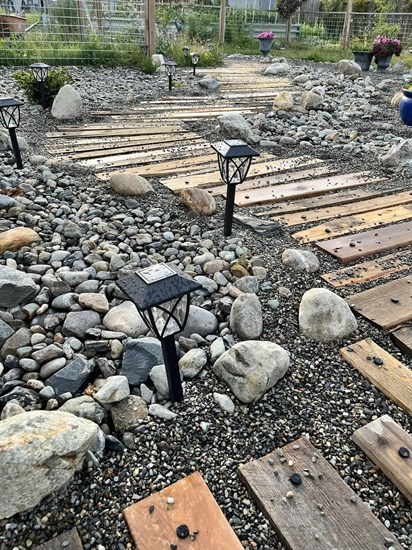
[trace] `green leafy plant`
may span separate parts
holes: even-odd
[[[369,36],[364,35],[362,36],[352,36],[349,42],[349,48],[353,51],[360,51],[365,52],[363,51],[370,52],[372,49],[372,41],[369,37]]]
[[[67,69],[49,70],[47,81],[45,81],[45,88],[48,104],[51,105],[61,87],[74,81]],[[19,71],[12,75],[17,84],[23,91],[29,101],[33,103],[40,103],[41,99],[39,87],[38,83],[33,75],[28,71]]]

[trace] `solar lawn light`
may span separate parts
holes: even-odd
[[[217,153],[218,164],[221,178],[227,187],[226,205],[224,227],[224,236],[231,236],[235,194],[236,190],[236,185],[245,181],[250,167],[252,158],[256,156],[260,156],[260,154],[241,140],[226,140],[210,145]]]
[[[193,52],[189,55],[191,55],[191,59],[193,68],[193,76],[197,75],[196,74],[196,66],[199,62],[200,58],[200,54],[196,52]]]
[[[9,97],[2,97],[0,100],[0,121],[3,127],[5,127],[9,132],[10,139],[14,153],[17,168],[19,169],[23,168],[21,156],[15,129],[19,126],[20,120],[20,107],[24,103],[16,99]]]
[[[184,56],[187,57],[189,56],[190,52],[190,48],[187,46],[185,46],[182,48]]]
[[[32,63],[29,67],[38,84],[41,100],[41,104],[44,110],[47,106],[47,99],[46,94],[45,83],[47,79],[50,66],[44,63]]]
[[[148,53],[149,48],[147,44],[143,44],[142,46],[141,44],[141,50],[143,54],[143,55],[147,55]]]
[[[117,285],[130,299],[135,305],[142,319],[146,325],[161,343],[169,387],[170,395],[172,402],[180,401],[183,397],[183,391],[180,378],[174,335],[184,329],[189,314],[190,302],[190,293],[201,288],[201,285],[179,271],[174,264],[161,263],[140,270],[133,274],[117,281]]]
[[[172,78],[176,71],[176,69],[177,63],[173,61],[169,60],[165,60],[167,61],[164,61],[164,65],[166,74],[168,76],[169,82],[169,91],[173,90],[172,89]]]

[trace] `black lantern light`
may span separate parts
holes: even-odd
[[[24,103],[16,99],[9,97],[0,98],[0,119],[2,126],[8,129],[13,150],[15,155],[16,167],[20,170],[23,166],[20,151],[16,134],[16,129],[19,125],[20,121],[20,107]]]
[[[136,306],[143,321],[161,343],[171,398],[173,402],[181,400],[183,396],[175,344],[174,335],[182,331],[186,324],[189,313],[190,303],[190,293],[201,288],[199,284],[179,271],[174,264],[167,264],[161,263],[138,271],[134,274],[121,279],[116,283],[119,287],[132,301]]]
[[[233,214],[236,185],[243,182],[246,178],[250,167],[252,158],[261,155],[241,140],[226,140],[210,145],[217,152],[218,164],[221,177],[223,181],[227,186],[226,206],[224,228],[224,236],[231,236]]]
[[[41,104],[44,110],[47,106],[47,100],[46,96],[45,83],[48,76],[48,72],[50,68],[48,64],[42,63],[32,63],[29,67],[34,77],[38,83],[39,90],[41,99]]]
[[[142,46],[141,44],[141,50],[143,55],[147,55],[148,53],[149,48],[147,44],[143,44]]]
[[[196,74],[196,66],[199,62],[200,56],[200,54],[196,52],[193,52],[189,55],[191,55],[191,59],[193,68],[193,76],[197,75]]]
[[[165,63],[164,64],[166,75],[168,76],[169,82],[169,91],[173,90],[172,89],[172,78],[176,71],[176,69],[177,63],[171,60],[167,60],[163,62]]]
[[[189,56],[190,52],[190,48],[187,46],[185,46],[182,48],[184,56],[187,57]]]

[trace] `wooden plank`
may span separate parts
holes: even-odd
[[[176,138],[163,140],[161,143],[158,142],[150,144],[138,145],[105,149],[98,149],[86,151],[83,152],[65,155],[65,158],[75,160],[97,158],[102,158],[106,156],[110,156],[138,152],[144,152],[162,149],[162,145],[168,145],[170,146],[179,142],[179,146],[192,146],[190,145],[201,143],[209,145],[204,139],[200,137],[188,139],[185,138],[178,140]]]
[[[248,179],[243,183],[236,186],[236,191],[239,191],[263,187],[268,185],[288,183],[293,181],[297,181],[306,178],[312,178],[319,176],[333,173],[333,170],[327,166],[315,166],[308,169],[295,172],[288,172],[277,175],[273,175]],[[211,188],[209,191],[212,195],[221,195],[226,196],[227,186],[225,185],[220,185]]]
[[[372,512],[367,504],[363,502],[341,478],[336,470],[321,456],[319,451],[305,438],[301,438],[262,458],[241,466],[238,472],[240,477],[286,547],[295,550],[344,550],[366,550],[384,548],[385,537],[392,539],[394,548],[401,548],[394,535],[390,533]],[[291,485],[290,476],[294,473],[300,474],[302,481],[300,485]],[[293,494],[292,498],[285,498],[289,491]]]
[[[412,202],[412,191],[404,191],[399,193],[395,193],[390,195],[367,200],[358,201],[352,204],[347,204],[343,206],[332,206],[319,209],[308,212],[277,216],[276,220],[289,226],[298,225],[318,221],[323,219],[338,218],[359,213],[368,212],[386,207],[395,206],[405,204]]]
[[[93,167],[106,166],[124,166],[128,164],[146,164],[151,162],[155,162],[159,160],[167,160],[178,159],[179,157],[192,156],[194,151],[201,152],[206,152],[210,150],[209,144],[200,143],[191,146],[173,147],[174,148],[167,147],[163,149],[160,148],[149,153],[147,152],[142,152],[132,153],[125,155],[114,155],[106,158],[85,160],[79,162],[80,165]]]
[[[412,251],[403,251],[394,254],[388,255],[369,261],[349,267],[343,268],[333,272],[322,275],[320,277],[335,288],[339,288],[343,286],[352,285],[374,280],[387,276],[393,273],[407,270],[412,267]]]
[[[362,257],[365,257],[386,251],[411,245],[412,241],[412,226],[410,222],[406,222],[392,226],[386,227],[347,236],[316,243],[319,248],[327,252],[338,259],[341,263],[347,263]]]
[[[340,352],[341,357],[357,370],[377,388],[403,409],[411,414],[412,410],[412,371],[405,366],[399,361],[368,338],[357,343],[341,349]],[[378,365],[374,362],[374,358],[378,358],[383,361],[383,365]]]
[[[409,357],[412,357],[412,325],[408,325],[404,326],[398,327],[392,331],[390,335],[392,340],[395,345],[401,352]]]
[[[58,536],[43,544],[33,547],[33,550],[83,550],[83,546],[76,527]]]
[[[369,228],[394,223],[412,218],[412,205],[406,204],[406,205],[380,209],[355,215],[342,217],[338,219],[334,219],[322,224],[309,229],[300,231],[292,234],[292,238],[299,239],[304,243],[312,242],[359,231]]]
[[[139,167],[123,170],[125,172],[132,173],[136,173],[143,176],[165,176],[181,172],[186,172],[189,168],[195,172],[205,169],[209,171],[216,165],[216,154],[210,154],[208,155],[192,156],[189,158],[181,158],[177,160],[166,161]],[[111,171],[109,172],[103,172],[96,175],[99,179],[105,180],[110,179],[111,175],[120,171]]]
[[[268,175],[272,173],[290,169],[300,166],[308,166],[323,162],[318,159],[312,159],[307,156],[302,157],[294,157],[286,159],[274,159],[262,162],[257,162],[251,165],[248,177],[251,178],[258,175]],[[206,176],[208,177],[198,175],[177,177],[165,179],[161,181],[165,186],[174,191],[179,191],[185,188],[192,187],[203,187],[222,183],[219,171],[215,170]]]
[[[158,127],[150,126],[145,127],[117,129],[95,130],[78,130],[59,132],[52,132],[46,133],[46,138],[52,138],[69,139],[85,137],[96,137],[119,136],[126,136],[126,137],[151,134],[171,132],[179,132],[179,128],[175,126],[160,126]]]
[[[251,191],[244,191],[236,194],[235,203],[238,207],[243,207],[274,202],[281,202],[289,199],[307,197],[332,191],[385,181],[384,177],[373,178],[369,177],[369,171],[361,172],[304,181],[294,184],[289,184],[270,186],[264,188]]]
[[[136,547],[140,550],[153,550],[170,549],[173,543],[180,550],[243,550],[243,547],[235,534],[199,473],[196,472],[173,484],[159,492],[125,509],[123,513]],[[191,533],[198,530],[194,541],[189,537],[182,539],[178,538],[176,534],[176,528],[183,524],[187,525]],[[167,498],[175,500],[173,504],[167,504]]]
[[[412,458],[403,458],[398,454],[399,449],[403,447],[410,451],[412,457],[412,437],[388,415],[384,415],[377,419],[356,430],[353,435],[352,439],[410,501],[412,501]]]
[[[384,330],[387,330],[408,321],[412,319],[412,274],[406,277],[377,286],[373,288],[348,297],[346,301],[354,311],[358,313]]]
[[[335,193],[329,193],[325,195],[316,196],[305,199],[294,200],[286,203],[280,203],[276,204],[268,210],[262,211],[255,214],[259,217],[269,217],[275,219],[280,215],[298,212],[303,212],[321,207],[347,204],[359,200],[370,199],[384,195],[388,195],[403,190],[403,188],[378,189],[376,190],[352,189],[345,190]]]

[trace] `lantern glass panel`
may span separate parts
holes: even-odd
[[[189,310],[189,302],[188,295],[182,296],[146,310],[141,313],[143,319],[146,324],[159,340],[180,332],[184,328],[187,318]]]
[[[192,63],[195,65],[198,64],[199,60],[200,57],[198,53],[194,52],[191,55],[192,59]]]
[[[36,63],[38,64],[33,64],[28,67],[31,69],[33,75],[38,82],[43,82],[47,79],[49,67],[49,65],[42,63]]]
[[[251,162],[251,157],[228,158],[218,155],[218,160],[219,170],[223,181],[227,184],[235,184],[242,183],[245,179],[247,175]]]
[[[16,128],[19,126],[20,118],[20,110],[19,106],[11,106],[5,107],[0,108],[1,120],[2,125],[8,129],[12,128]]]

